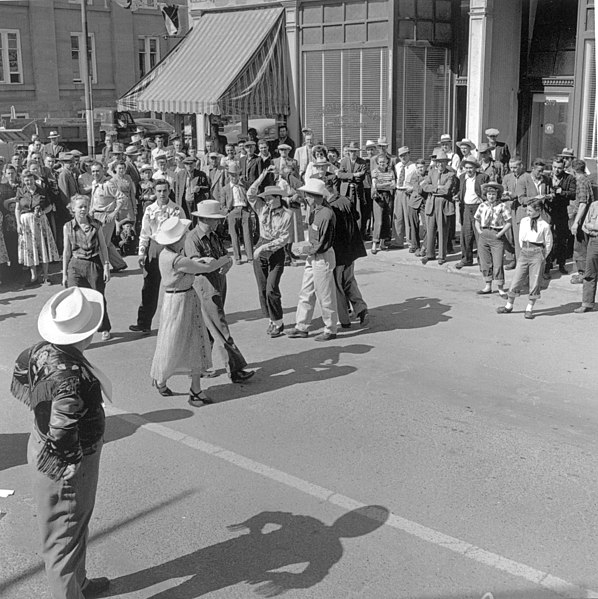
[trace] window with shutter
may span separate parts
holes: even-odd
[[[449,131],[450,101],[449,52],[447,48],[423,46],[398,46],[397,51],[397,64],[395,113],[396,117],[396,140],[398,145],[405,145],[410,148],[412,157],[427,158],[437,144],[440,135]]]
[[[585,159],[598,159],[597,117],[596,102],[596,65],[595,40],[589,40],[585,42],[584,55],[584,64],[582,101],[581,150],[581,156]]]

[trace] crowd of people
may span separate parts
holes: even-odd
[[[315,143],[310,129],[303,130],[304,143],[298,148],[282,125],[277,140],[259,140],[254,130],[234,146],[218,135],[207,142],[205,156],[183,146],[181,139],[148,141],[141,131],[127,148],[108,139],[101,157],[83,157],[61,145],[55,131],[45,146],[35,138],[24,157],[17,153],[2,169],[0,256],[3,274],[17,278],[28,272],[27,286],[52,284],[49,264],[62,258],[62,289],[47,300],[38,317],[38,329],[43,341],[22,352],[15,364],[11,392],[34,411],[34,425],[28,448],[44,559],[52,597],[67,599],[96,597],[110,586],[107,578],[88,579],[85,568],[88,524],[93,511],[105,422],[103,399],[112,396],[109,378],[83,354],[96,331],[109,340],[111,327],[104,290],[113,272],[128,268],[123,256],[135,253],[144,275],[136,323],[128,327],[139,334],[150,333],[161,287],[164,292],[157,341],[149,375],[161,396],[173,395],[167,381],[177,373],[191,377],[188,403],[196,408],[213,402],[201,386],[203,378],[213,376],[212,357],[219,354],[232,383],[244,383],[254,375],[231,335],[226,318],[227,273],[234,263],[252,262],[261,309],[267,322],[264,333],[269,337],[308,338],[316,302],[320,305],[324,328],[314,339],[323,342],[335,339],[339,329],[368,323],[369,313],[355,277],[354,261],[366,255],[366,240],[373,255],[393,247],[407,249],[425,264],[436,258],[441,265],[459,242],[461,257],[455,268],[473,267],[475,254],[485,284],[478,294],[492,294],[494,284],[506,303],[497,310],[501,315],[512,312],[516,296],[528,290],[529,300],[524,317],[532,320],[542,278],[548,278],[554,265],[565,275],[567,259],[572,256],[576,267],[570,282],[583,284],[583,300],[576,312],[584,313],[594,308],[598,266],[598,208],[584,164],[567,148],[548,165],[536,159],[529,174],[518,156],[512,156],[494,128],[486,131],[488,142],[477,146],[465,138],[454,147],[450,135],[442,134],[431,156],[413,161],[406,145],[393,157],[384,138],[367,142],[363,152],[355,141],[340,150]],[[280,284],[286,266],[297,265],[300,257],[305,263],[293,327],[285,332]],[[506,285],[505,270],[515,270],[510,285]]]

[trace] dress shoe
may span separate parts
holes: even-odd
[[[269,334],[271,338],[275,338],[279,337],[283,335],[284,327],[284,322],[283,324],[282,322],[280,326],[277,326],[272,323],[272,328]]]
[[[108,589],[110,585],[109,579],[105,577],[101,577],[99,578],[91,579],[87,579],[87,580],[82,589],[82,594],[86,599],[90,599],[99,595]]]
[[[589,312],[593,311],[593,307],[585,306],[581,306],[573,310],[574,313],[576,313],[580,314]]]
[[[357,316],[359,319],[361,325],[367,325],[369,321],[369,313],[367,309],[364,309],[358,313]]]
[[[527,319],[534,319],[535,317],[535,316],[532,311],[528,310],[527,309],[524,313],[524,318]]]
[[[109,331],[104,331],[101,333],[101,337],[102,341],[107,341],[111,339],[111,335]]]
[[[270,335],[272,331],[275,326],[273,322],[270,322],[267,328],[266,333],[268,335]]]
[[[497,308],[496,311],[499,314],[508,314],[512,312],[513,310],[513,308],[512,307],[508,308],[505,306],[501,306]]]
[[[447,262],[446,259],[440,259],[439,261],[438,259],[438,264],[441,265],[445,264]]]
[[[409,253],[416,253],[417,250],[416,249],[414,246],[411,246],[409,249]]]
[[[558,269],[559,273],[564,274],[562,275],[567,275],[569,274],[567,269],[564,265],[560,265]]]
[[[350,322],[348,323],[341,323],[341,328],[345,329],[349,329],[351,328],[351,324]]]
[[[469,266],[473,266],[473,262],[466,262],[462,260],[455,264],[455,268],[460,270],[461,269],[464,267]]]
[[[255,373],[255,371],[250,371],[242,369],[238,370],[230,373],[230,378],[233,383],[241,383],[245,382],[252,377]]]
[[[133,332],[138,332],[146,334],[152,333],[150,328],[139,325],[129,325],[129,330]]]
[[[308,336],[308,332],[306,331],[300,330],[295,327],[287,333],[287,337],[292,338],[307,338]]]
[[[377,243],[373,242],[372,245],[371,249],[371,253],[375,255],[376,254],[378,253],[378,248]]]
[[[425,256],[421,258],[421,261],[423,265],[427,264],[430,259],[427,257]]]
[[[493,294],[492,289],[483,289],[481,290],[476,291],[477,296],[478,295],[484,295]]]
[[[238,259],[240,260],[235,260],[235,265],[241,265],[243,263],[242,260]]]
[[[322,342],[331,340],[336,339],[337,335],[333,333],[327,332],[323,332],[315,337],[314,340],[317,341]]]

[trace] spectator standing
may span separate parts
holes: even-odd
[[[583,229],[583,224],[588,207],[594,200],[590,177],[585,174],[586,165],[583,160],[574,159],[571,164],[572,169],[576,180],[576,192],[575,199],[568,205],[568,212],[570,229],[574,239],[573,246],[573,259],[578,272],[571,277],[571,283],[576,284],[580,284],[584,281],[588,239],[587,233]]]

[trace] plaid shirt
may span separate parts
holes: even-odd
[[[578,173],[576,176],[576,192],[575,199],[569,203],[568,210],[569,218],[575,218],[576,215],[581,204],[589,204],[594,201],[590,177],[582,173]]]
[[[484,201],[477,209],[474,217],[480,224],[481,228],[490,228],[499,230],[503,228],[507,223],[511,221],[511,212],[503,202],[492,205],[488,201]]]

